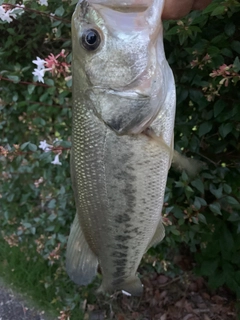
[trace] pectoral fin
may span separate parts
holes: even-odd
[[[76,214],[73,224],[71,228],[70,234],[67,245],[66,270],[68,274],[72,281],[79,285],[86,285],[90,283],[96,275],[97,271],[98,262],[97,258],[90,248],[86,240],[79,223],[77,215]]]
[[[155,246],[162,241],[165,236],[165,229],[163,225],[161,218],[158,224],[157,228],[154,235],[152,239],[149,243],[148,247],[147,247],[146,251],[152,247],[153,246]]]
[[[170,148],[165,142],[161,136],[157,136],[154,131],[150,128],[149,128],[144,131],[146,135],[150,137],[159,144],[159,146],[169,152],[170,157],[170,161],[172,161],[172,165],[176,170],[180,171],[185,170],[189,176],[193,177],[197,175],[199,171],[203,168],[205,164],[202,162],[198,160],[186,157],[175,150],[173,150],[173,140]]]

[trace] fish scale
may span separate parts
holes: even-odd
[[[80,101],[73,115],[73,149],[72,158],[74,162],[74,169],[73,174],[77,191],[77,208],[80,213],[79,220],[88,243],[93,252],[97,255],[101,255],[99,261],[103,274],[107,276],[109,282],[104,286],[114,286],[135,275],[137,268],[149,242],[153,236],[155,231],[154,227],[158,222],[163,200],[163,192],[165,188],[166,178],[161,172],[161,168],[166,166],[169,161],[169,156],[166,152],[164,157],[157,144],[144,135],[136,137],[118,136],[97,119],[94,114],[83,108]],[[128,262],[125,255],[132,257]],[[120,246],[126,243],[122,250]],[[100,235],[96,240],[95,234]],[[79,148],[74,148],[76,143]],[[84,109],[86,114],[84,117]]]
[[[121,21],[127,14],[104,6],[91,4],[85,0],[81,0],[77,6],[72,21],[73,45],[73,108],[71,172],[77,212],[70,234],[67,247],[67,272],[73,281],[81,285],[90,283],[96,274],[99,264],[102,274],[102,284],[98,292],[111,292],[115,290],[124,290],[134,295],[140,295],[143,289],[140,280],[137,276],[137,270],[143,255],[149,247],[161,241],[164,236],[164,228],[161,221],[161,214],[168,171],[171,160],[171,153],[175,112],[175,92],[173,76],[165,58],[162,43],[162,32],[160,18],[163,0],[153,0],[153,7],[137,12],[136,6],[127,20],[134,27],[136,21],[136,33],[125,26],[121,30]],[[81,34],[88,31],[89,26],[98,33],[100,29],[102,42],[96,51],[89,51],[81,45]],[[167,147],[161,147],[158,142],[145,133],[145,128],[151,128],[157,136],[162,138]],[[115,25],[107,24],[118,18],[119,35]],[[115,19],[110,19],[111,14]]]

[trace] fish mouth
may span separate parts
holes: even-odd
[[[101,93],[103,93],[113,95],[127,99],[134,100],[148,100],[150,99],[150,95],[140,92],[136,90],[118,90],[110,88],[106,88],[94,86],[92,89],[95,91],[96,90]]]
[[[113,10],[123,12],[142,12],[146,10],[152,4],[152,0],[140,0],[136,1],[130,0],[126,0],[123,2],[122,0],[109,2],[108,1],[98,0],[87,0],[92,4],[99,4],[112,9]]]

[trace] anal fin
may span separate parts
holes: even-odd
[[[80,226],[78,218],[76,214],[70,233],[68,240],[67,246],[66,261],[66,270],[71,280],[75,283],[79,285],[86,285],[92,282],[93,278],[95,277],[97,272],[98,260],[96,256],[92,251],[89,246],[86,240],[82,230]]]

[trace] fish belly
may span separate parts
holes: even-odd
[[[169,165],[169,153],[163,149],[153,140],[142,134],[135,136],[119,136],[94,115],[93,111],[85,109],[83,100],[75,101],[73,120],[72,153],[71,157],[72,177],[79,222],[87,243],[99,262],[103,276],[103,291],[111,291],[115,289],[125,289],[123,284],[134,277],[142,257],[154,235],[160,219]],[[157,118],[155,127],[160,122]]]

